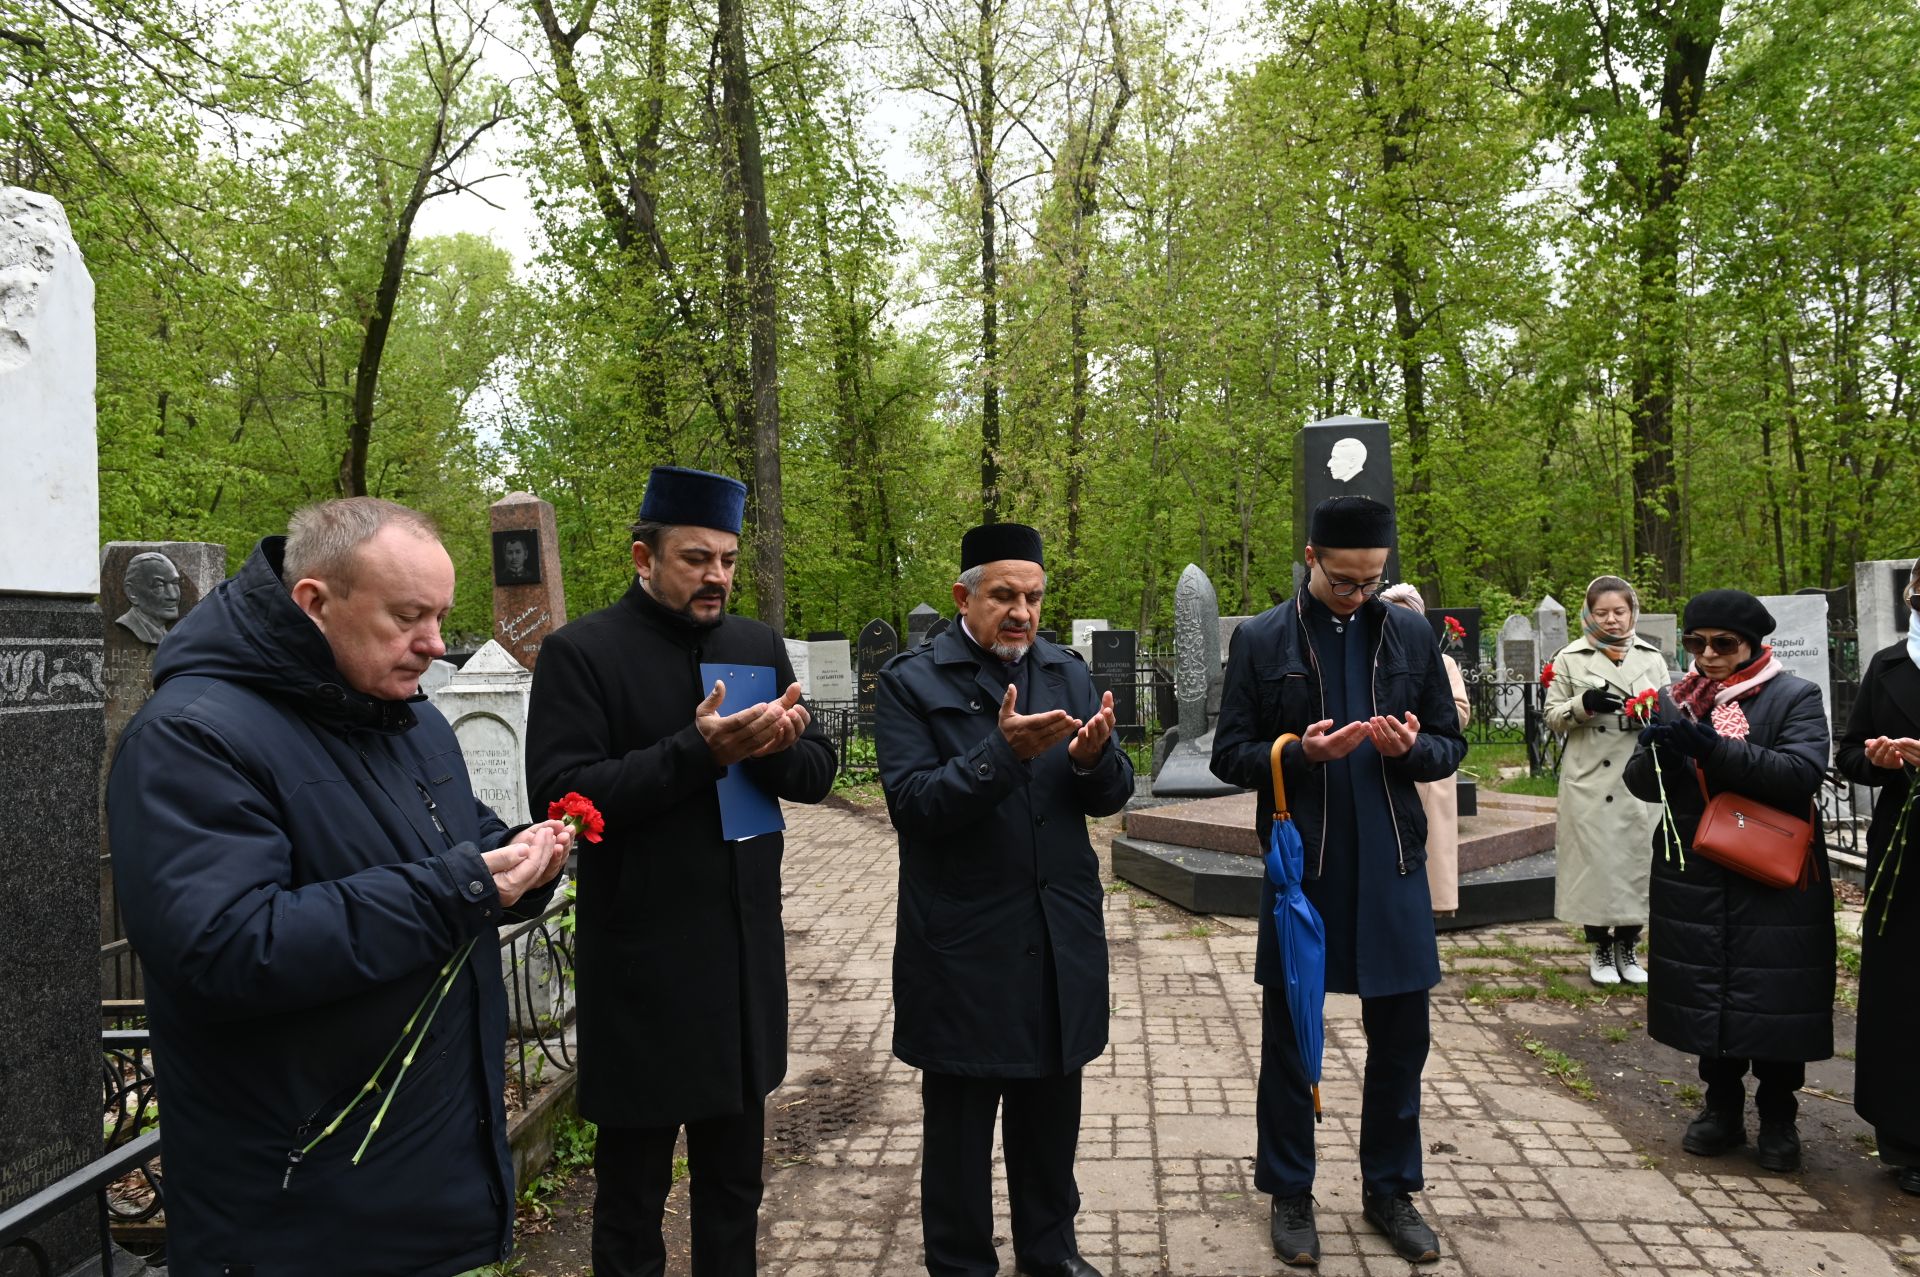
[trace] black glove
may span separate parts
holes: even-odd
[[[1617,713],[1624,706],[1624,698],[1610,688],[1604,687],[1597,687],[1585,691],[1582,696],[1582,705],[1589,715]]]
[[[1638,737],[1639,742],[1651,749],[1661,746],[1673,746],[1673,724],[1658,722],[1648,725],[1641,730]]]
[[[1672,746],[1684,754],[1699,759],[1706,759],[1712,754],[1720,739],[1719,733],[1708,723],[1695,720],[1681,720],[1672,724]]]

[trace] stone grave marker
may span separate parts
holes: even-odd
[[[783,638],[785,649],[796,681],[801,685],[803,695],[810,699],[816,699],[812,692],[812,646],[801,639]]]
[[[526,671],[534,667],[545,636],[566,623],[567,615],[553,506],[529,492],[515,492],[491,505],[494,638]]]
[[[1323,501],[1333,496],[1356,495],[1368,497],[1392,507],[1396,506],[1389,428],[1385,422],[1357,416],[1336,416],[1310,423],[1295,433],[1293,443],[1293,528],[1295,560],[1303,563],[1310,512]],[[1391,548],[1385,571],[1389,580],[1401,580],[1397,545]]]
[[[948,631],[953,625],[953,619],[943,616],[937,616],[926,629],[924,641],[930,642]]]
[[[1074,619],[1071,624],[1071,646],[1080,647],[1090,645],[1093,632],[1112,629],[1110,621],[1098,619]]]
[[[1874,654],[1887,647],[1904,641],[1908,632],[1910,611],[1905,595],[1915,559],[1864,562],[1856,564],[1854,582],[1860,668],[1864,669]]]
[[[447,719],[459,742],[476,797],[512,825],[530,822],[524,748],[528,699],[532,676],[498,641],[488,641],[432,696],[433,703]]]
[[[1828,633],[1828,599],[1823,592],[1782,596],[1758,596],[1775,620],[1777,629],[1763,641],[1772,648],[1774,656],[1787,671],[1816,684],[1820,689],[1823,704],[1833,730],[1844,729],[1844,724],[1832,724],[1834,712]]]
[[[1219,617],[1220,647],[1221,661],[1223,670],[1230,653],[1232,636],[1239,626],[1253,617],[1246,615],[1232,615]]]
[[[1037,629],[1035,632],[1037,638],[1057,644],[1059,640],[1059,635],[1057,630],[1049,629]]]
[[[1213,775],[1210,768],[1213,720],[1223,679],[1217,594],[1208,576],[1197,565],[1188,564],[1177,583],[1174,602],[1174,693],[1178,723],[1159,744],[1151,790],[1156,797],[1209,797],[1239,792]]]
[[[931,638],[931,628],[937,621],[942,620],[941,614],[929,605],[923,603],[910,610],[907,616],[907,630],[906,647],[910,648],[917,647]]]
[[[872,734],[879,670],[898,653],[897,634],[890,623],[877,618],[868,623],[860,632],[856,645],[857,693],[859,724],[863,734]]]
[[[1427,608],[1426,616],[1442,649],[1454,658],[1463,669],[1476,668],[1480,663],[1482,611],[1479,607],[1457,607],[1453,608]],[[1463,640],[1453,642],[1444,619],[1450,616],[1455,619],[1466,632]]]
[[[102,1151],[100,1014],[100,807],[94,800],[106,744],[103,615],[94,599],[100,589],[93,286],[59,203],[46,195],[0,186],[0,448],[9,459],[10,498],[0,505],[0,764],[9,780],[0,790],[0,823],[20,835],[0,840],[0,890],[19,904],[13,924],[0,933],[0,1113],[0,1212],[98,1158]],[[57,1274],[80,1263],[94,1239],[94,1205],[86,1201],[32,1232]]]
[[[1679,645],[1678,615],[1670,613],[1641,613],[1636,622],[1636,634],[1659,648],[1670,670],[1681,668],[1686,662]]]
[[[459,667],[449,661],[442,659],[433,660],[422,675],[419,686],[421,692],[430,698],[444,687]]]
[[[1092,651],[1090,670],[1096,696],[1109,691],[1113,694],[1116,730],[1123,741],[1136,742],[1144,740],[1144,725],[1141,718],[1136,679],[1137,635],[1135,631],[1106,628],[1090,635]]]
[[[1542,665],[1538,641],[1526,616],[1514,614],[1503,622],[1498,645],[1498,677],[1501,684],[1496,700],[1496,710],[1502,721],[1510,723],[1519,721],[1524,712],[1524,691],[1511,685],[1537,680]]]
[[[1568,615],[1565,607],[1549,595],[1543,597],[1535,609],[1533,626],[1537,640],[1538,659],[1542,662],[1552,659],[1569,641]]]
[[[809,641],[812,683],[807,692],[810,699],[819,703],[844,704],[856,701],[855,673],[850,642],[843,636]]]
[[[833,630],[831,631],[810,631],[807,637],[807,641],[814,642],[841,640],[847,640],[848,636],[843,631]]]

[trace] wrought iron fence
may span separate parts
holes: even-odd
[[[1558,775],[1565,746],[1564,737],[1551,731],[1546,722],[1545,690],[1535,678],[1502,678],[1494,668],[1484,665],[1461,667],[1471,712],[1463,733],[1470,746],[1508,745],[1524,746],[1530,775]]]

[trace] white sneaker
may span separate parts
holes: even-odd
[[[1614,964],[1613,945],[1611,939],[1595,942],[1590,961],[1590,978],[1595,985],[1612,986],[1621,983],[1621,976]]]
[[[1620,977],[1628,984],[1643,985],[1648,982],[1647,972],[1638,960],[1636,943],[1616,942],[1614,949],[1616,969]]]

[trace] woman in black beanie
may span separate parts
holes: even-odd
[[[1775,623],[1760,600],[1741,590],[1712,590],[1693,597],[1684,613],[1683,647],[1694,657],[1692,671],[1661,696],[1659,721],[1645,729],[1625,776],[1630,791],[1649,803],[1660,801],[1657,765],[1683,846],[1673,847],[1662,826],[1653,836],[1648,1028],[1653,1039],[1698,1057],[1707,1100],[1681,1140],[1688,1153],[1714,1157],[1746,1143],[1744,1075],[1751,1069],[1757,1080],[1758,1137],[1755,1158],[1764,1169],[1789,1172],[1800,1165],[1796,1091],[1804,1084],[1805,1063],[1831,1057],[1835,962],[1833,904],[1814,800],[1828,763],[1830,735],[1819,687],[1784,670],[1763,642]],[[1812,812],[1814,870],[1809,888],[1772,888],[1694,854],[1691,843],[1705,806],[1700,778],[1710,794],[1732,791],[1786,812]]]

